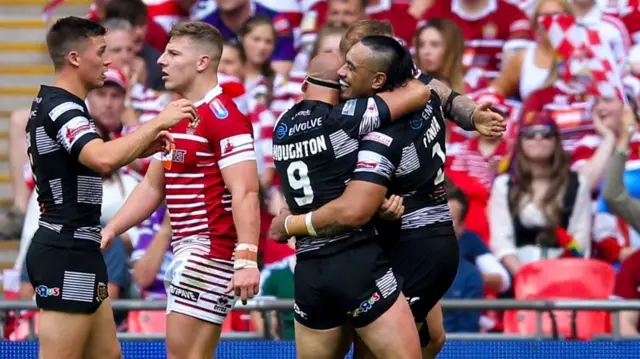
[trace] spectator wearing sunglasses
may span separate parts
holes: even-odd
[[[590,186],[585,178],[570,170],[568,157],[563,151],[558,126],[549,111],[542,111],[526,117],[520,127],[515,147],[515,161],[512,173],[499,176],[494,183],[488,207],[491,237],[490,246],[496,256],[513,275],[517,272],[521,265],[546,258],[556,258],[566,256],[588,256],[590,252],[591,207]]]

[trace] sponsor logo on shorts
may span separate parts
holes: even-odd
[[[362,302],[359,307],[352,311],[347,314],[350,315],[355,318],[359,316],[360,314],[368,312],[373,306],[376,302],[378,302],[381,298],[380,294],[378,292],[374,292],[372,296],[368,299]]]
[[[170,284],[170,294],[181,298],[192,302],[198,302],[199,298],[199,293]]]
[[[97,286],[97,301],[101,302],[108,298],[108,294],[107,286],[105,283],[101,282],[99,282]]]
[[[294,306],[293,306],[295,314],[296,314],[302,318],[305,319],[307,319],[307,314],[300,310],[299,305],[298,307],[297,303],[294,303]]]
[[[407,301],[410,306],[413,305],[413,304],[421,299],[420,297],[406,297]]]
[[[224,313],[228,312],[230,308],[229,304],[229,300],[225,297],[219,297],[217,301],[219,303],[214,305],[214,310],[219,311]]]
[[[44,298],[49,297],[56,297],[60,295],[60,290],[58,287],[50,288],[46,286],[42,285],[39,285],[36,289],[36,291],[37,295]]]

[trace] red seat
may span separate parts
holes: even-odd
[[[148,311],[131,311],[128,315],[128,330],[130,333],[153,334],[162,334],[166,333],[166,315],[164,311],[154,310],[150,310]]]
[[[593,300],[607,300],[612,293],[615,281],[615,271],[612,266],[604,262],[596,260],[567,258],[552,260],[543,260],[525,265],[519,270],[514,279],[515,291],[515,298],[519,300],[574,300],[578,299]],[[577,339],[590,339],[592,335],[608,333],[608,327],[609,316],[607,312],[591,311],[578,311],[576,318]],[[505,332],[517,334],[536,334],[536,311],[506,311],[504,317]],[[554,311],[558,333],[567,337],[573,337],[571,311]],[[551,317],[549,313],[543,313],[542,329],[544,334],[552,334],[553,330]]]

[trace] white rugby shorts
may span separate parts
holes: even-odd
[[[232,278],[234,272],[232,262],[214,259],[207,259],[203,254],[184,252],[174,257],[167,271],[165,278],[165,287],[167,294],[167,304],[166,313],[176,312],[208,322],[221,325],[226,317],[230,312],[237,299],[234,293],[225,294],[225,290]]]

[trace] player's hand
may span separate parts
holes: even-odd
[[[225,293],[234,292],[236,296],[239,296],[243,304],[246,304],[248,299],[250,299],[257,295],[259,289],[260,273],[258,268],[243,268],[235,271],[232,279],[227,287]]]
[[[378,211],[379,217],[385,220],[392,221],[399,220],[404,213],[405,209],[403,205],[403,197],[395,195],[392,195],[389,199],[385,199]]]
[[[158,116],[157,118],[161,125],[160,125],[162,129],[167,130],[176,125],[184,119],[194,120],[197,116],[197,113],[195,108],[191,102],[185,99],[179,99],[168,104]]]
[[[108,228],[104,228],[101,232],[101,239],[100,248],[103,252],[105,250],[112,244],[116,237],[115,233],[114,233],[110,230]]]
[[[490,102],[485,102],[478,105],[472,115],[476,131],[485,136],[492,137],[501,137],[506,130],[506,120],[499,114],[490,110],[492,103]]]
[[[174,142],[173,138],[168,131],[161,131],[156,137],[152,143],[143,154],[141,154],[140,158],[145,158],[150,156],[158,152],[166,155],[171,151],[171,147]]]
[[[287,209],[282,209],[279,215],[274,218],[271,223],[269,230],[269,236],[273,238],[277,243],[286,243],[291,236],[286,233],[285,222],[287,216],[291,214]]]

